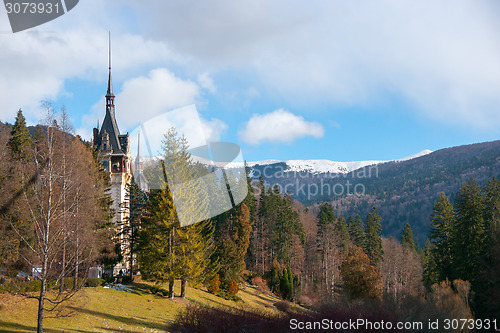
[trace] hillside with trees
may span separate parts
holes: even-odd
[[[434,201],[439,197],[440,193],[456,193],[463,183],[473,177],[482,186],[491,178],[500,176],[500,140],[442,149],[420,157],[400,162],[390,162],[362,168],[346,174],[315,174],[304,172],[286,172],[287,166],[283,163],[252,167],[255,175],[264,175],[266,186],[271,187],[276,184],[282,189],[288,189],[295,199],[314,209],[323,202],[330,202],[337,213],[344,216],[367,215],[373,206],[377,207],[383,222],[382,227],[384,236],[398,237],[406,224],[410,224],[419,244],[424,245],[430,225],[429,219]]]
[[[118,288],[163,296],[173,303],[176,297],[191,303],[189,293],[233,302],[235,308],[242,308],[242,289],[254,288],[260,294],[279,300],[274,305],[282,314],[270,316],[251,311],[201,307],[191,304],[176,319],[177,329],[193,332],[206,330],[216,319],[219,326],[236,330],[251,326],[267,331],[283,329],[294,316],[312,320],[319,318],[344,319],[368,318],[393,322],[409,320],[424,323],[448,318],[491,319],[499,315],[499,294],[500,187],[497,178],[489,177],[498,168],[497,142],[440,151],[411,161],[380,165],[377,178],[363,178],[366,194],[357,198],[347,197],[323,202],[307,207],[277,185],[267,187],[265,177],[252,181],[249,176],[222,169],[216,183],[202,176],[212,171],[207,166],[192,161],[186,139],[172,128],[165,133],[162,148],[163,157],[147,166],[144,173],[157,187],[144,193],[134,181],[126,187],[127,218],[123,225],[112,225],[107,178],[97,162],[94,147],[73,135],[64,108],[57,116],[51,107],[46,107],[46,121],[30,134],[20,110],[13,126],[2,125],[0,133],[0,192],[1,269],[7,273],[0,290],[38,300],[38,331],[43,332],[44,313],[52,311],[75,295],[87,282],[89,267],[109,267],[124,259],[132,266],[127,276],[111,276],[92,280],[92,285]],[[167,173],[172,174],[175,168],[176,181],[185,184],[183,192],[175,192],[192,214],[189,218],[197,222],[219,198],[216,188],[229,190],[229,183],[238,183],[248,187],[248,194],[242,202],[220,215],[195,223],[181,224]],[[428,201],[432,208],[426,217],[429,222],[428,241],[422,250],[413,232],[418,220],[394,228],[405,220],[399,216]],[[28,271],[36,281],[25,281],[18,273]],[[193,195],[210,197],[210,201],[195,201]],[[385,237],[389,229],[396,236]],[[396,206],[400,215],[391,215]],[[479,182],[468,175],[479,175]],[[127,286],[115,284],[118,279]]]

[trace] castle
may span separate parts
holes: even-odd
[[[115,117],[115,109],[111,73],[111,52],[109,49],[109,69],[108,86],[106,96],[106,113],[101,128],[93,128],[93,143],[98,152],[98,157],[104,170],[109,174],[110,182],[110,195],[113,202],[111,207],[115,213],[112,222],[116,228],[122,255],[126,250],[125,240],[121,232],[126,224],[129,216],[128,207],[126,200],[126,186],[132,181],[132,177],[129,134],[120,134]],[[130,268],[128,261],[124,260],[114,267],[112,272],[107,273],[117,275],[121,271],[125,271]]]

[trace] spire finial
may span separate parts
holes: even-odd
[[[113,101],[114,97],[113,92],[111,74],[111,47],[110,34],[110,30],[108,33],[108,65],[109,69],[108,86],[106,97],[107,99],[107,105],[114,105]]]
[[[111,72],[111,46],[110,35],[110,31],[108,31],[108,58],[109,72]]]

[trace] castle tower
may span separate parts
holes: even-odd
[[[115,116],[114,96],[113,91],[111,73],[111,46],[109,40],[109,71],[107,92],[105,96],[106,98],[106,111],[103,123],[100,129],[94,128],[94,144],[99,154],[99,159],[104,170],[108,172],[110,179],[110,193],[112,201],[112,208],[115,212],[115,216],[112,219],[113,224],[117,227],[117,234],[120,235],[128,219],[129,214],[126,202],[126,185],[130,183],[132,179],[131,162],[129,142],[129,134],[120,134],[116,121]],[[113,270],[114,276],[121,271],[129,268],[125,260],[115,266]],[[123,237],[119,236],[122,254],[125,252],[126,248]]]

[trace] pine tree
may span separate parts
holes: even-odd
[[[160,283],[169,282],[169,295],[173,299],[173,280],[180,278],[179,272],[176,270],[178,258],[176,252],[176,248],[178,241],[176,236],[175,229],[179,227],[175,212],[174,204],[168,186],[164,189],[155,189],[151,190],[149,197],[144,208],[144,215],[141,220],[141,228],[139,234],[138,251],[138,257],[142,274],[156,282]]]
[[[456,220],[453,230],[453,252],[454,262],[453,266],[456,276],[453,278],[469,281],[474,285],[475,280],[480,270],[480,262],[485,255],[486,246],[486,240],[484,214],[484,199],[478,184],[473,178],[461,187],[455,199],[455,204]]]
[[[349,217],[348,222],[349,232],[351,241],[356,245],[362,248],[366,247],[365,246],[365,234],[363,229],[363,225],[364,223],[359,214],[358,213],[354,219],[352,216]]]
[[[365,251],[366,255],[370,258],[370,263],[373,265],[377,265],[380,260],[382,256],[382,240],[380,234],[382,230],[380,219],[381,219],[377,210],[376,207],[373,207],[371,212],[368,214],[365,229],[365,238],[366,236]]]
[[[188,281],[196,284],[202,282],[204,273],[211,267],[209,258],[213,251],[213,228],[211,220],[204,220],[198,223],[206,214],[207,202],[198,200],[207,190],[203,183],[192,180],[199,179],[196,167],[192,164],[187,141],[184,136],[179,137],[175,129],[171,127],[164,136],[162,148],[164,153],[164,159],[161,163],[160,169],[149,173],[163,180],[164,184],[157,190],[152,190],[148,201],[145,207],[145,215],[142,222],[140,241],[140,258],[141,266],[156,282],[169,282],[170,297],[173,297],[173,285],[175,279],[181,279],[181,297],[185,297],[186,285]],[[178,204],[174,204],[173,199],[174,195]]]
[[[126,246],[125,252],[128,257],[128,261],[130,266],[130,270],[129,274],[131,283],[133,279],[133,274],[136,258],[136,251],[139,235],[142,214],[146,199],[146,196],[136,182],[133,179],[131,183],[126,185],[125,192],[126,190],[125,199],[127,207],[128,215],[121,226],[117,226],[120,230],[118,234],[122,241],[120,242]]]
[[[453,258],[452,228],[455,222],[455,213],[452,205],[444,193],[442,193],[434,205],[433,212],[431,216],[431,225],[429,233],[429,238],[431,245],[428,249],[429,254],[428,263],[426,267],[429,283],[433,284],[447,279],[452,280]]]
[[[349,230],[345,220],[341,215],[337,220],[336,225],[336,230],[337,234],[341,240],[342,243],[341,246],[344,250],[345,249],[347,248],[350,241],[350,239]]]
[[[276,259],[286,266],[291,266],[291,262],[294,261],[292,245],[294,242],[294,235],[298,236],[302,246],[305,239],[305,231],[299,219],[299,214],[293,208],[293,198],[288,194],[283,195],[277,185],[267,191],[265,195],[261,197],[260,210],[260,216],[269,226],[271,242],[271,247]]]
[[[401,237],[401,244],[403,248],[412,252],[416,252],[416,247],[414,242],[413,233],[410,224],[407,223],[404,227]]]
[[[222,287],[227,289],[232,280],[237,282],[241,281],[241,275],[245,267],[245,256],[248,250],[251,230],[250,213],[245,203],[242,203],[234,209],[219,216],[214,219],[215,223],[215,229],[214,236],[216,248],[213,255],[217,258],[220,265],[219,275]]]
[[[491,248],[495,242],[500,241],[495,239],[496,232],[500,227],[500,180],[494,176],[484,187],[484,202],[485,206],[484,213],[485,224],[486,240],[487,246]]]
[[[11,131],[11,137],[8,143],[11,153],[12,158],[16,160],[25,161],[30,159],[31,153],[31,149],[32,139],[30,134],[26,125],[25,119],[22,113],[22,110],[20,109],[17,114],[16,119]]]
[[[473,305],[477,318],[500,318],[500,288],[498,288],[500,281],[500,185],[500,181],[495,177],[484,186],[485,212],[484,216],[485,220],[486,238],[486,251],[485,256],[480,262],[481,266],[480,271],[474,286],[474,301]]]
[[[440,270],[437,266],[436,259],[437,259],[434,253],[434,249],[435,245],[432,244],[428,238],[423,248],[422,265],[424,269],[423,274],[423,281],[425,286],[430,289],[432,285],[440,282],[439,274]]]

